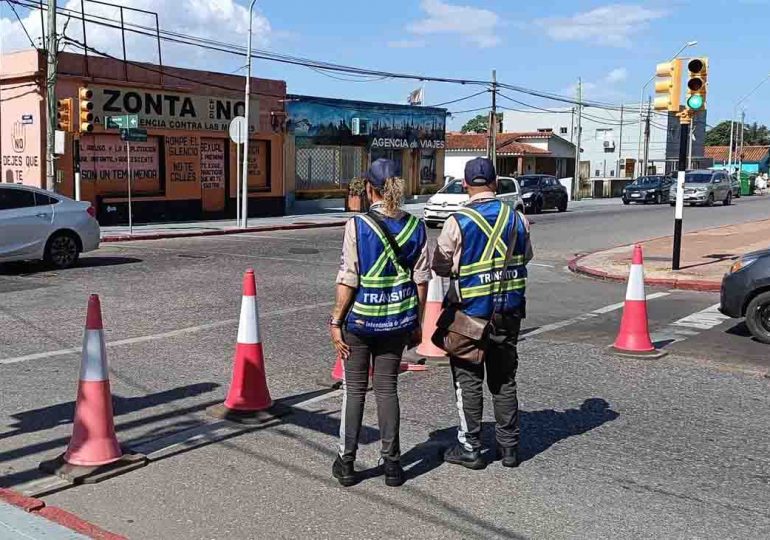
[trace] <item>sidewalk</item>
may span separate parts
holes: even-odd
[[[129,235],[129,226],[106,226],[101,228],[101,242],[113,242],[201,236],[210,236],[254,232],[306,229],[343,226],[354,214],[337,211],[318,213],[277,217],[249,218],[247,229],[239,229],[234,220],[147,224],[141,224],[133,226],[133,235]],[[410,203],[403,206],[405,210],[420,216],[425,203]]]
[[[342,208],[331,207],[312,213],[303,213],[279,217],[249,218],[249,229],[238,229],[235,220],[226,220],[170,223],[141,224],[133,226],[133,235],[129,235],[128,225],[114,226],[101,227],[101,242],[114,242],[202,236],[210,236],[254,232],[306,229],[343,226],[354,213],[345,213]],[[569,203],[572,210],[587,209],[603,206],[618,205],[619,199],[588,199]],[[404,203],[403,208],[414,215],[422,217],[425,201]],[[428,199],[422,196],[418,199]]]
[[[770,248],[770,219],[737,225],[732,225],[696,231],[683,235],[680,271],[671,271],[671,261],[673,237],[663,237],[641,242],[644,250],[645,280],[647,284],[665,286],[673,288],[706,291],[719,291],[722,278],[736,259],[745,253]],[[588,254],[570,261],[569,268],[574,272],[602,279],[624,282],[627,278],[633,245],[627,245]]]
[[[0,538],[21,538],[33,540],[86,540],[90,539],[105,540],[125,540],[124,537],[106,531],[81,519],[76,516],[57,507],[47,506],[42,500],[23,496],[11,490],[0,488]]]

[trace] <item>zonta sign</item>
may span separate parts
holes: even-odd
[[[176,93],[157,90],[139,89],[115,87],[92,87],[94,108],[95,122],[104,125],[104,116],[115,116],[129,114],[139,115],[139,123],[142,128],[172,129],[204,131],[227,131],[231,120],[236,116],[242,116],[244,112],[244,100]],[[250,132],[258,132],[259,104],[257,97],[251,97],[250,118]]]

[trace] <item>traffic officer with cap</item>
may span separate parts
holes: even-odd
[[[463,184],[471,198],[466,206],[446,220],[431,265],[437,275],[452,278],[461,311],[472,317],[491,320],[493,325],[483,362],[475,364],[455,358],[449,358],[459,416],[458,443],[444,452],[444,461],[474,469],[484,468],[486,464],[481,455],[481,432],[483,404],[483,382],[486,369],[487,384],[492,395],[496,426],[497,454],[506,468],[518,466],[519,422],[516,377],[518,363],[517,344],[521,321],[526,312],[525,291],[527,275],[526,265],[533,257],[529,234],[529,224],[524,216],[496,198],[496,170],[490,159],[476,158],[466,164]]]
[[[377,407],[386,485],[393,486],[403,485],[404,475],[400,463],[399,425],[400,417],[397,383],[402,354],[409,341],[419,342],[421,320],[431,274],[429,264],[426,229],[422,220],[401,210],[404,186],[393,160],[379,158],[371,165],[366,176],[366,193],[372,204],[369,213],[356,216],[348,221],[345,231],[341,265],[337,278],[336,300],[329,324],[333,344],[343,361],[344,375],[339,451],[331,472],[343,486],[353,485],[357,480],[354,467],[370,369],[373,368],[373,386]]]

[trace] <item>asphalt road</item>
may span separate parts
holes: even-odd
[[[508,471],[495,462],[482,472],[459,470],[437,460],[439,449],[453,440],[457,418],[446,368],[402,375],[402,446],[410,480],[402,489],[386,488],[373,471],[360,485],[342,490],[329,475],[337,437],[340,395],[323,391],[315,381],[329,371],[334,360],[324,325],[333,297],[332,279],[339,260],[342,228],[113,244],[83,258],[80,268],[59,272],[19,264],[0,270],[0,425],[0,486],[28,489],[38,480],[37,463],[62,451],[69,437],[78,364],[87,293],[98,292],[102,298],[118,433],[125,446],[161,450],[147,467],[96,485],[76,487],[47,496],[45,500],[131,538],[587,538],[766,538],[770,533],[770,378],[770,348],[750,340],[740,322],[715,317],[716,294],[648,289],[652,337],[671,354],[655,361],[618,358],[607,351],[617,329],[625,286],[571,275],[563,267],[573,254],[670,233],[671,208],[581,204],[568,213],[533,216],[536,257],[532,264],[519,378],[522,412],[522,467]],[[215,434],[203,409],[222,400],[229,380],[239,307],[241,275],[246,267],[255,267],[270,389],[274,397],[296,405],[295,413],[279,423],[244,433]],[[767,199],[743,199],[731,208],[685,209],[686,230],[768,217]],[[367,406],[359,469],[375,468],[378,452],[375,406]],[[209,434],[207,444],[164,447],[201,432]],[[492,443],[492,418],[487,416],[485,438]]]

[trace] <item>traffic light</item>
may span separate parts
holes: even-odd
[[[656,96],[654,102],[654,109],[658,111],[667,111],[678,112],[680,106],[681,84],[681,59],[675,59],[671,61],[656,65],[656,73],[655,88]]]
[[[703,57],[699,58],[692,58],[688,63],[687,95],[686,102],[687,108],[694,112],[705,110],[706,106],[707,80],[708,62],[708,58]]]
[[[73,99],[70,98],[57,99],[57,129],[62,131],[69,132],[73,132]]]
[[[94,116],[93,112],[94,105],[92,100],[93,98],[93,91],[85,87],[81,87],[79,90],[79,132],[89,133],[93,131],[94,127]]]

